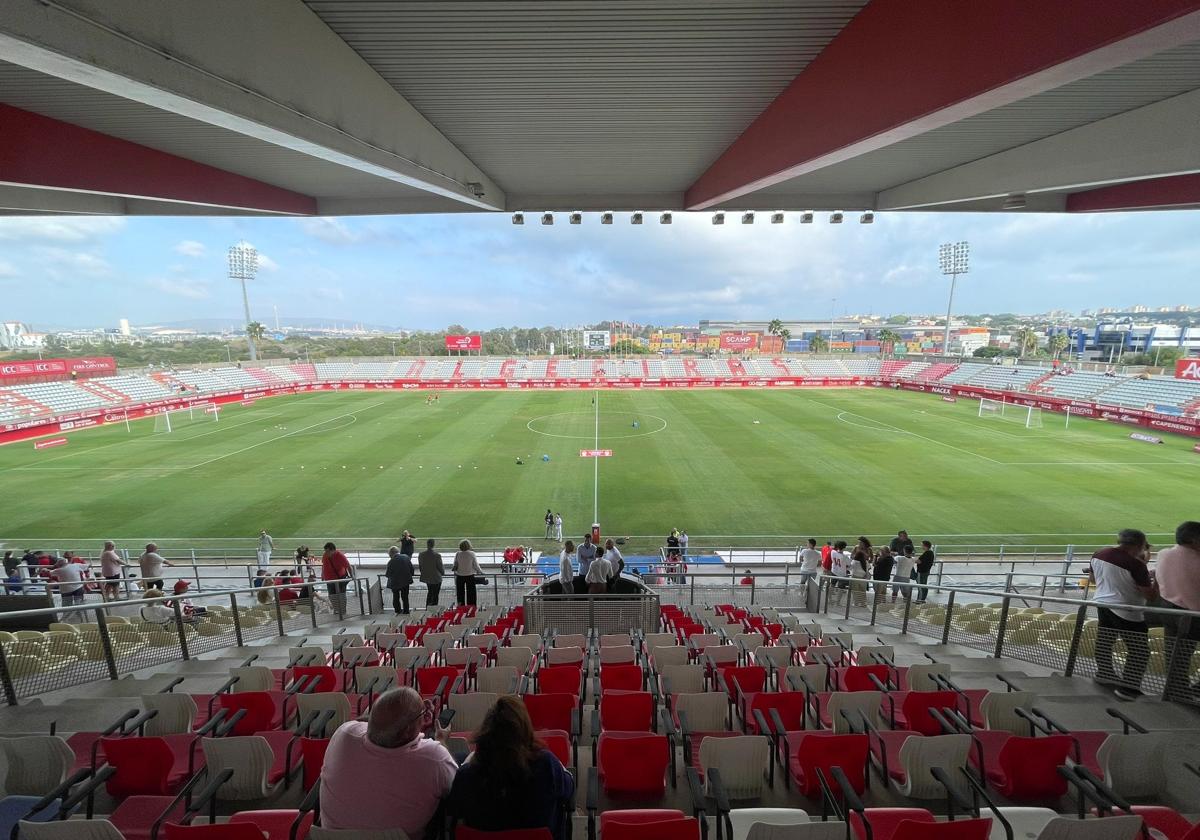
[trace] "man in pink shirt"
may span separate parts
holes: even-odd
[[[438,728],[438,741],[425,738],[422,731],[434,723],[432,708],[411,688],[404,687],[387,692],[376,700],[368,722],[355,721],[344,724],[332,736],[321,772],[320,811],[323,828],[358,830],[402,829],[411,839],[421,837],[444,796],[449,792],[458,767],[443,742],[449,731]]]
[[[1156,559],[1155,576],[1164,606],[1200,612],[1200,522],[1189,521],[1181,524],[1176,531],[1174,545],[1159,552]],[[1165,630],[1168,637],[1167,656],[1169,660],[1166,699],[1196,699],[1200,694],[1200,687],[1189,683],[1189,669],[1193,653],[1200,638],[1200,618],[1192,619],[1186,628],[1179,617],[1164,615]]]

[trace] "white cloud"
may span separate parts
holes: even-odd
[[[147,281],[150,287],[166,294],[192,300],[208,299],[212,293],[206,283],[187,278],[175,278],[157,277]]]
[[[258,259],[258,265],[260,269],[271,272],[279,271],[279,264],[267,255],[259,252]]]
[[[0,261],[0,278],[14,278],[19,276],[20,272],[11,263]]]
[[[193,240],[184,240],[175,245],[174,251],[182,255],[194,258],[199,258],[204,256],[206,252],[206,248],[203,243]]]
[[[335,218],[307,217],[297,220],[299,224],[305,234],[331,244],[344,245],[354,244],[363,240],[364,235],[353,230],[340,220]]]
[[[126,221],[124,217],[15,217],[3,220],[0,224],[0,239],[22,241],[37,240],[61,242],[80,242],[117,233],[125,227]]]
[[[72,250],[67,248],[47,246],[36,248],[33,259],[44,268],[46,272],[57,279],[71,279],[71,275],[82,275],[90,277],[104,277],[113,274],[111,265],[101,256],[95,252],[84,250]]]

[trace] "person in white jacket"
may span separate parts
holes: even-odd
[[[564,594],[573,594],[574,568],[573,559],[575,551],[575,547],[573,541],[567,540],[560,555],[560,568],[559,579],[563,589]]]

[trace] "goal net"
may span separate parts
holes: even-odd
[[[1042,416],[1040,407],[1026,406],[981,397],[978,416],[987,419],[998,419],[1021,425],[1027,428],[1042,428]]]
[[[219,407],[211,403],[196,403],[187,407],[160,413],[155,416],[154,433],[170,433],[189,426],[203,423],[208,424],[219,422]]]

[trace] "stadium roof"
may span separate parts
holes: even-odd
[[[979,211],[1084,211],[1200,205],[1200,0],[416,0],[3,0],[0,20],[0,212],[135,214],[339,214],[570,210],[845,209]]]

